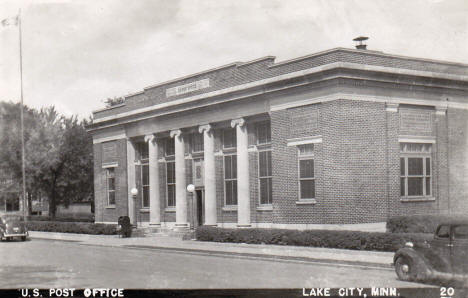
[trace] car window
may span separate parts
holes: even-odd
[[[457,239],[468,239],[468,225],[463,225],[461,226],[456,226],[454,229],[454,238]]]
[[[449,238],[450,234],[450,229],[448,225],[443,225],[442,227],[441,225],[437,232],[437,237],[440,238]]]

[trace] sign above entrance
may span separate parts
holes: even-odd
[[[204,79],[202,80],[196,81],[191,83],[174,87],[166,89],[166,97],[176,96],[179,95],[188,93],[202,89],[210,87],[210,83],[209,79]]]

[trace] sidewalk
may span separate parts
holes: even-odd
[[[78,242],[85,245],[91,245],[121,247],[132,247],[136,249],[153,249],[178,253],[188,253],[240,257],[262,258],[303,262],[326,263],[331,263],[335,264],[383,268],[392,269],[393,252],[359,251],[353,250],[291,246],[249,244],[206,242],[191,240],[183,240],[176,238],[165,236],[139,237],[127,238],[120,238],[116,235],[94,235],[63,233],[57,233],[30,231],[30,237],[34,239],[43,239]]]

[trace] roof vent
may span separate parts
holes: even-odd
[[[356,49],[366,50],[367,49],[367,45],[362,42],[369,39],[369,38],[364,36],[360,36],[355,38],[352,40],[356,42]]]

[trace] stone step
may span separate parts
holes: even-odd
[[[192,239],[194,236],[194,231],[192,230],[175,230],[167,228],[144,227],[140,227],[138,228],[134,228],[132,231],[132,237],[172,237],[182,239]]]

